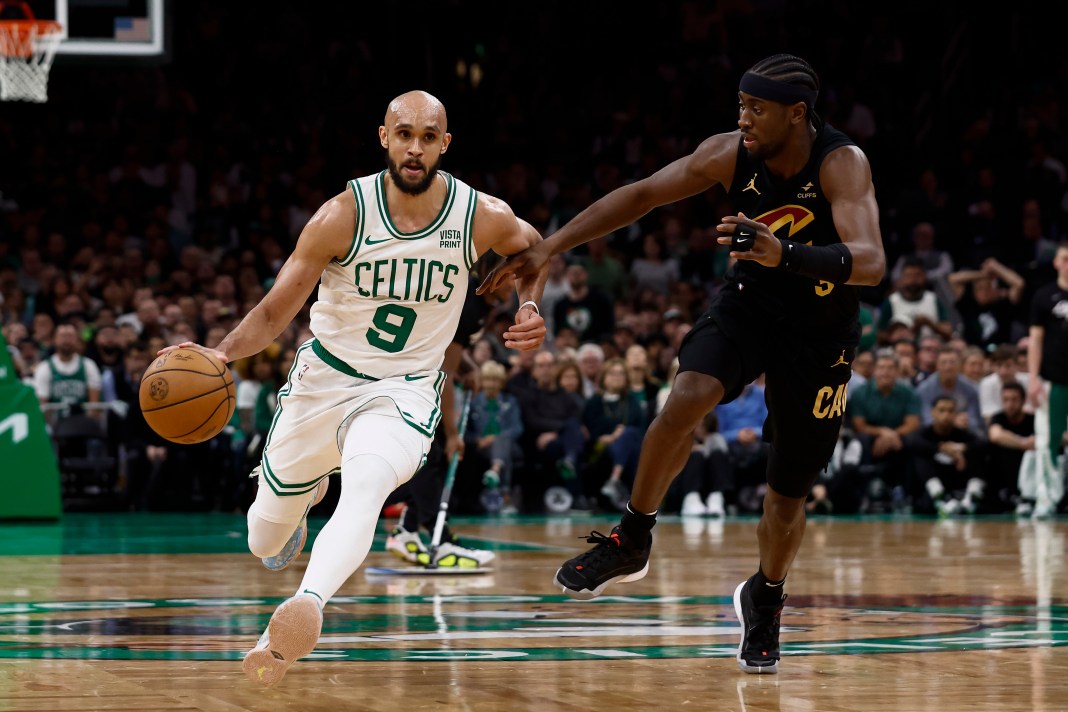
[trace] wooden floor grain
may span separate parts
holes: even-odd
[[[605,599],[574,603],[551,585],[558,564],[587,545],[577,537],[593,529],[608,531],[611,519],[516,519],[469,521],[461,529],[472,542],[499,549],[492,573],[474,576],[368,577],[360,570],[326,608],[322,637],[312,657],[295,665],[277,688],[261,690],[241,675],[240,656],[254,644],[272,610],[300,581],[307,554],[284,572],[270,573],[248,554],[181,552],[191,527],[176,526],[157,548],[127,532],[109,554],[105,535],[97,553],[80,553],[86,542],[64,543],[53,553],[17,554],[8,537],[26,534],[0,524],[8,545],[0,559],[0,706],[2,711],[195,710],[233,712],[259,710],[646,710],[660,708],[706,710],[1067,710],[1068,701],[1068,578],[1065,557],[1068,521],[897,519],[813,519],[789,581],[782,637],[785,655],[778,676],[747,676],[736,667],[737,626],[730,599],[733,588],[755,568],[755,520],[666,520],[657,525],[651,572],[643,581],[608,589]],[[367,564],[396,566],[378,543]],[[211,535],[233,539],[236,522]],[[241,541],[207,551],[240,549]]]

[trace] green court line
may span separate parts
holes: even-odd
[[[128,554],[247,554],[247,525],[244,515],[215,513],[69,513],[56,522],[0,522],[0,556],[50,556]],[[463,536],[463,544],[479,548],[500,551],[559,551],[555,548],[529,543]],[[381,520],[375,536],[374,550],[382,551],[392,521]],[[309,522],[309,541],[305,548],[309,550],[314,537],[326,522],[325,518],[310,517]]]
[[[120,512],[116,513],[67,513],[58,521],[36,522],[0,521],[0,556],[41,556],[131,554],[247,554],[247,524],[243,514],[169,512]],[[588,526],[590,530],[609,531],[620,519],[616,513],[590,513],[555,515],[514,515],[495,517],[450,517],[450,523],[460,534],[464,545],[496,551],[524,551],[557,552],[568,550],[567,545],[575,542],[561,541],[555,546],[517,541],[507,538],[479,537],[467,534],[464,529],[475,526],[484,527],[496,524],[524,527],[543,527],[546,523],[566,519],[579,529]],[[855,515],[836,517],[832,521],[895,521],[930,520],[934,517],[911,515]],[[381,551],[393,521],[382,519],[375,537],[374,550]],[[327,519],[312,516],[309,520],[309,539],[313,540]],[[758,517],[748,515],[725,519],[729,523],[744,523],[755,526]],[[1013,516],[984,516],[982,521],[1011,521]],[[680,522],[679,516],[661,516],[660,523]]]

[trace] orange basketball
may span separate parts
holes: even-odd
[[[192,444],[208,440],[220,433],[229,422],[236,406],[236,391],[233,377],[227,366],[210,354],[194,349],[180,348],[160,356],[146,369],[140,384],[139,403],[148,425],[160,436],[175,443]]]

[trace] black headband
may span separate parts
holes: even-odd
[[[814,105],[819,92],[796,85],[776,80],[749,72],[745,72],[740,81],[739,90],[756,97],[789,105],[799,102],[803,102],[811,109]]]

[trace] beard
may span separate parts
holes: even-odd
[[[748,157],[753,160],[760,161],[764,161],[773,158],[781,152],[782,144],[770,145],[760,142],[755,148],[750,149],[746,149]]]
[[[400,166],[386,153],[386,160],[389,173],[394,185],[406,195],[417,196],[427,191],[432,184],[438,172],[440,164],[440,159],[432,166],[427,166],[416,161],[409,161]],[[426,171],[425,176],[413,183],[399,171],[402,166],[410,166],[422,168]]]

